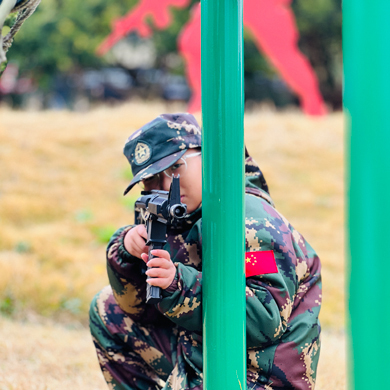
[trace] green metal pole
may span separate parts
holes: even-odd
[[[390,315],[390,256],[388,246],[390,239],[389,229],[390,213],[390,23],[390,0],[343,0],[344,103],[347,125],[347,153],[351,168],[347,173],[347,182],[349,229],[349,319],[350,335],[349,339],[350,389],[365,389],[372,386],[390,390],[390,376],[387,371],[390,360],[390,337],[389,333]]]
[[[202,62],[202,90],[203,142],[202,146],[203,166],[202,230],[203,234],[203,321],[204,390],[246,390],[246,327],[245,316],[246,310],[244,260],[245,243],[244,226],[244,166],[243,101],[243,7],[242,0],[201,0]]]

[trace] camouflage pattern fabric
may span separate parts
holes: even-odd
[[[131,226],[118,229],[107,248],[107,263],[110,285],[96,296],[91,306],[91,330],[102,370],[110,389],[202,389],[202,261],[201,210],[197,209],[179,226],[171,227],[165,249],[169,251],[178,271],[171,286],[163,292],[163,300],[157,305],[146,305],[146,278],[144,274],[146,267],[142,261],[130,255],[124,247],[124,236]],[[268,192],[264,178],[254,161],[248,156],[246,162],[246,251],[273,251],[279,273],[252,276],[247,279],[246,293],[247,303],[247,389],[296,389],[307,390],[314,389],[320,349],[320,325],[318,319],[321,302],[321,292],[320,261],[313,249],[304,239],[275,208]]]

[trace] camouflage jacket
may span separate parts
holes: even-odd
[[[314,389],[320,346],[320,325],[318,319],[321,302],[321,292],[320,261],[313,249],[305,240],[274,207],[264,177],[255,162],[249,156],[246,160],[246,193],[245,202],[246,224],[246,251],[273,251],[278,269],[278,273],[250,276],[246,281],[247,313],[247,369],[248,389]],[[145,264],[140,260],[130,255],[124,247],[123,239],[130,226],[119,229],[110,242],[107,251],[109,279],[118,305],[134,320],[142,324],[154,323],[163,325],[169,323],[178,330],[180,348],[177,357],[181,370],[190,372],[182,385],[183,389],[196,387],[196,376],[201,378],[202,366],[202,255],[201,212],[199,208],[180,225],[170,229],[165,249],[170,252],[172,260],[178,266],[175,280],[169,288],[163,291],[163,299],[157,306],[145,304],[146,288]],[[169,382],[164,389],[170,389]]]

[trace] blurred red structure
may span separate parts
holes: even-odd
[[[295,21],[294,15],[290,7],[291,0],[244,0],[244,26],[250,31],[257,46],[268,58],[281,75],[287,84],[298,96],[303,111],[310,115],[326,115],[326,108],[320,92],[317,78],[308,60],[300,51],[297,45],[299,36]],[[141,0],[125,17],[114,21],[112,32],[98,49],[98,54],[103,55],[117,42],[131,32],[136,32],[142,37],[151,37],[152,31],[145,20],[150,18],[158,29],[165,29],[171,24],[172,20],[169,7],[185,8],[191,0]],[[178,39],[178,50],[185,60],[187,80],[192,91],[192,95],[188,109],[191,112],[201,111],[201,65],[200,30],[200,3],[193,7],[190,20],[184,27]]]

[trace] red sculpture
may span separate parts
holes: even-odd
[[[317,78],[308,60],[300,51],[297,44],[299,36],[295,21],[294,15],[290,7],[291,0],[244,0],[244,25],[252,34],[258,49],[264,52],[274,66],[278,70],[285,81],[300,99],[302,110],[308,115],[326,115],[326,107],[319,90]],[[132,9],[126,16],[115,21],[112,32],[98,49],[98,54],[102,55],[121,39],[131,32],[136,32],[143,37],[148,37],[153,33],[145,20],[150,17],[158,29],[166,29],[171,23],[170,6],[181,8],[186,7],[191,0],[140,0],[137,6]],[[184,27],[178,39],[178,48],[185,61],[187,79],[192,92],[192,96],[188,108],[189,112],[201,111],[201,74],[200,3],[193,7],[190,20]]]

